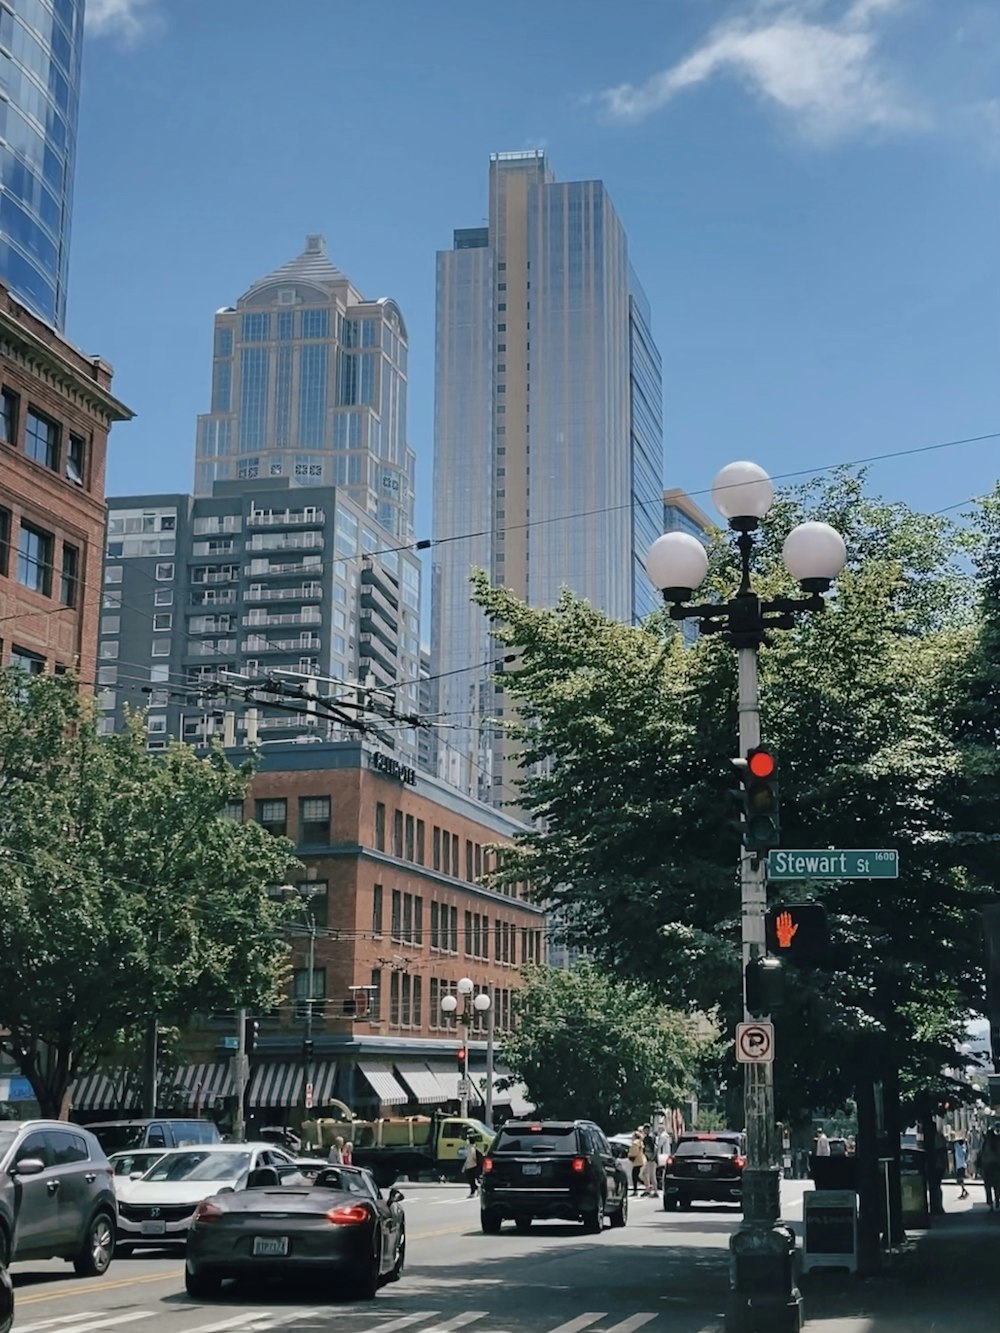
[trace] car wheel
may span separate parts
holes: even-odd
[[[604,1211],[604,1201],[599,1198],[591,1211],[584,1215],[583,1223],[585,1234],[599,1234],[603,1231]]]
[[[106,1272],[114,1256],[115,1248],[115,1224],[108,1214],[102,1212],[95,1215],[86,1231],[83,1244],[79,1252],[73,1260],[73,1265],[76,1273],[81,1276],[100,1276]]]
[[[621,1228],[626,1226],[628,1217],[628,1201],[626,1195],[622,1200],[620,1207],[610,1215],[610,1225],[614,1228]]]
[[[515,1217],[515,1225],[516,1231],[520,1234],[525,1234],[530,1232],[532,1224],[532,1217]]]
[[[484,1234],[500,1234],[502,1223],[502,1216],[497,1212],[484,1210],[481,1214],[481,1229]]]
[[[358,1299],[368,1301],[375,1299],[380,1283],[379,1261],[378,1256],[380,1252],[378,1239],[376,1236],[376,1252],[370,1259],[368,1265],[357,1278],[355,1284],[355,1293]]]
[[[6,1267],[1,1267],[0,1272],[0,1333],[9,1333],[13,1325],[14,1311],[14,1294],[12,1282]]]
[[[396,1260],[392,1270],[386,1278],[386,1282],[395,1282],[399,1280],[402,1275],[404,1269],[406,1244],[405,1233],[400,1238],[397,1251]]]
[[[185,1288],[188,1295],[196,1300],[203,1300],[210,1299],[218,1295],[221,1287],[221,1279],[214,1273],[209,1270],[192,1271],[189,1266],[185,1266]]]
[[[675,1211],[677,1207],[677,1201],[676,1197],[665,1195],[663,1199],[663,1207],[664,1211]]]

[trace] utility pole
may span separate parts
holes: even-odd
[[[495,1046],[495,988],[494,983],[490,982],[488,988],[489,1006],[486,1011],[487,1029],[486,1078],[484,1117],[486,1125],[492,1128],[493,1112],[494,1052]]]
[[[247,1011],[244,1007],[237,1010],[237,1049],[235,1063],[235,1090],[236,1104],[233,1123],[233,1141],[244,1142],[246,1137],[245,1104],[248,1076],[246,1044]]]
[[[143,1079],[142,1113],[145,1119],[155,1117],[158,1091],[158,1014],[154,1013],[148,1017],[145,1043]]]

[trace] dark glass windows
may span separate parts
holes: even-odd
[[[29,407],[26,418],[25,441],[25,451],[28,457],[52,469],[56,469],[58,465],[59,437],[59,427],[55,422],[43,416],[34,409]]]
[[[51,595],[54,540],[52,535],[22,522],[20,528],[18,541],[17,580],[24,586],[47,596]]]

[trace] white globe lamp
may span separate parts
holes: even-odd
[[[447,994],[441,998],[441,1009],[446,1013],[454,1013],[457,1008],[458,1001],[455,995]]]
[[[457,989],[460,995],[467,996],[472,994],[474,987],[473,980],[467,977],[462,977],[457,984]]]
[[[704,545],[690,533],[670,532],[661,535],[650,547],[645,558],[645,567],[650,580],[668,601],[684,602],[704,580],[708,570],[708,557]]]
[[[484,993],[480,993],[475,998],[473,1002],[476,1010],[483,1012],[489,1010],[491,1002],[488,994]]]
[[[841,572],[846,562],[847,554],[844,539],[834,528],[824,522],[808,521],[797,526],[788,534],[783,545],[782,556],[787,569],[807,592],[826,592],[835,577]]]
[[[756,527],[769,510],[773,502],[774,490],[771,480],[765,470],[758,465],[748,461],[738,461],[726,465],[715,477],[712,487],[712,498],[717,510],[728,522],[731,527],[741,530],[750,530]]]

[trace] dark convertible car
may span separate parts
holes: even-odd
[[[333,1291],[347,1291],[363,1299],[373,1299],[380,1285],[400,1279],[405,1259],[405,1224],[401,1192],[393,1188],[385,1199],[366,1169],[346,1166],[328,1166],[311,1182],[293,1168],[261,1167],[251,1172],[244,1189],[224,1190],[204,1200],[196,1210],[187,1238],[185,1280],[187,1293],[198,1300],[216,1295],[224,1278],[251,1278],[312,1275],[328,1281]]]

